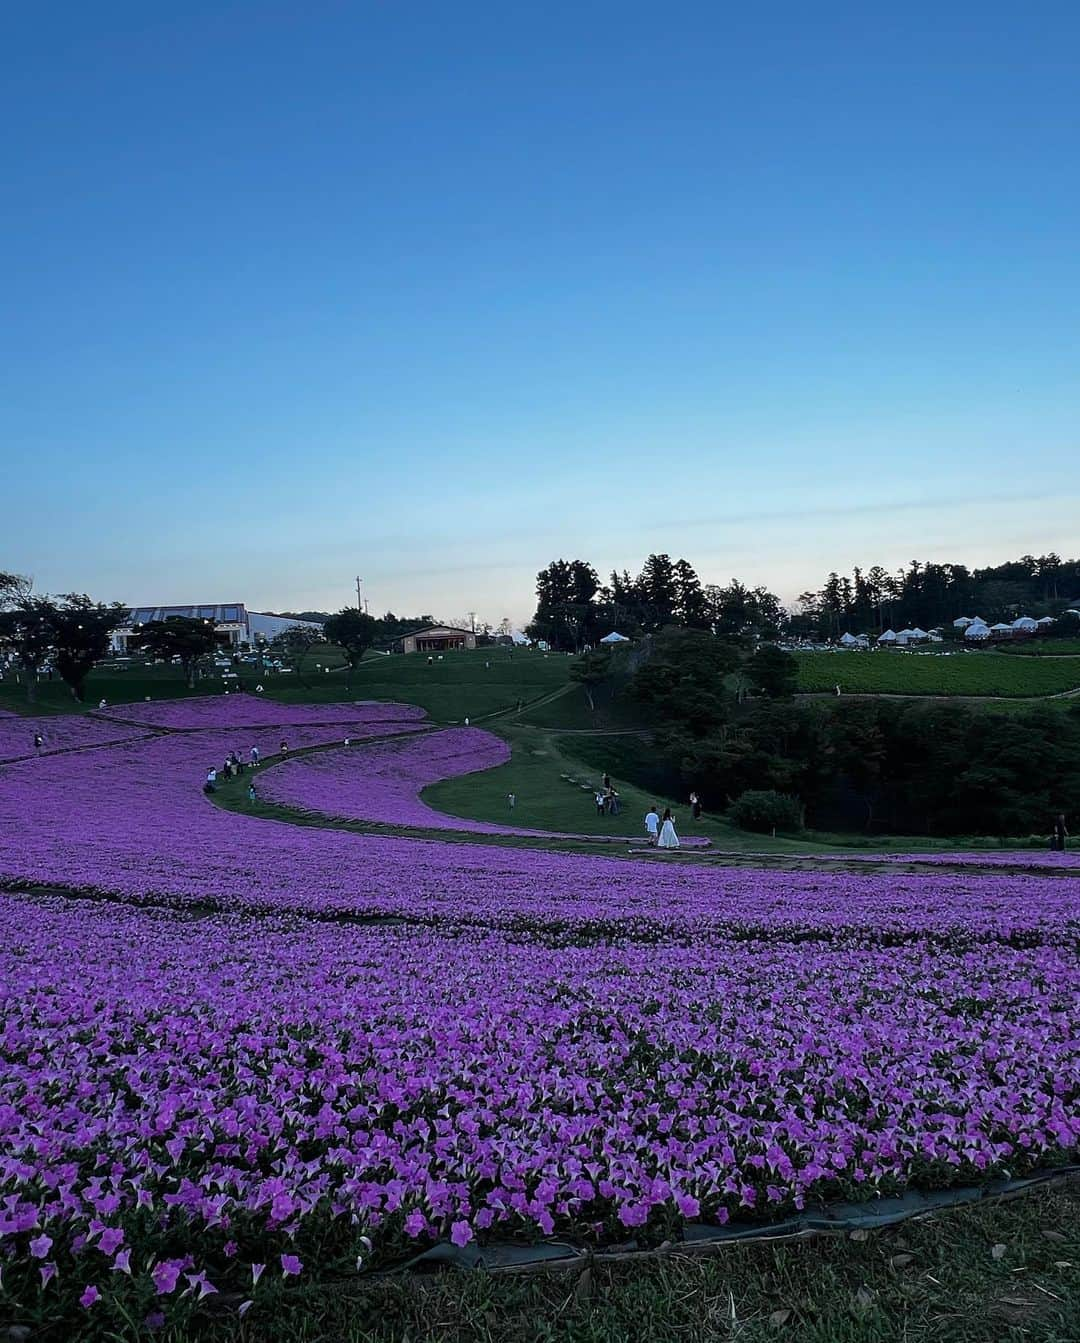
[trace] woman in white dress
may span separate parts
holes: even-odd
[[[669,808],[664,811],[658,844],[658,848],[675,849],[679,848],[680,841],[675,829],[673,817]]]

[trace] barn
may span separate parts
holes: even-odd
[[[435,625],[412,631],[402,636],[397,643],[402,653],[424,653],[428,654],[458,649],[475,649],[477,645],[475,631]]]

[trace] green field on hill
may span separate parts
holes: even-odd
[[[430,665],[424,655],[368,655],[350,677],[339,650],[323,644],[308,655],[303,665],[288,673],[265,671],[260,677],[252,666],[235,667],[244,690],[253,693],[257,683],[263,684],[265,697],[282,702],[326,703],[361,699],[400,700],[421,705],[436,722],[452,722],[515,709],[519,699],[526,706],[568,685],[569,657],[528,650],[496,648],[448,653]],[[194,695],[220,694],[237,683],[223,678],[219,670],[200,679],[193,691],[188,689],[179,666],[134,663],[124,668],[104,663],[87,678],[85,705],[78,705],[59,678],[39,680],[36,705],[27,705],[25,689],[10,676],[0,682],[0,709],[37,714],[82,712],[96,708],[102,697],[111,705]]]
[[[798,690],[802,693],[830,693],[839,683],[842,693],[948,696],[993,696],[1027,698],[1064,693],[1080,687],[1080,658],[1040,659],[1011,657],[989,652],[918,653],[895,650],[866,652],[809,652],[796,654],[799,666]]]

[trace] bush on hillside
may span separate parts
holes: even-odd
[[[800,831],[803,827],[803,807],[798,797],[769,790],[747,790],[738,797],[729,810],[729,817],[740,828],[759,833]]]

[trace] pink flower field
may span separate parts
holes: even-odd
[[[504,757],[486,733],[451,731],[381,740],[424,727],[407,705],[289,706],[234,699],[147,706],[144,735],[13,761],[0,766],[0,1115],[0,1305],[56,1316],[189,1318],[208,1294],[234,1291],[262,1310],[271,1283],[330,1279],[397,1260],[433,1243],[560,1236],[587,1243],[676,1240],[687,1223],[721,1226],[913,1189],[968,1184],[1076,1160],[1080,1136],[1079,877],[1068,868],[935,871],[762,870],[626,859],[298,826],[222,809],[200,792],[206,769],[232,751],[359,742],[253,772],[260,791],[311,806],[314,786],[388,824],[420,825],[417,792],[430,769],[485,768]]]

